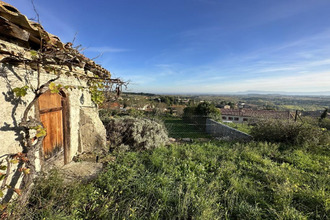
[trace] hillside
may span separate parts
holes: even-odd
[[[63,183],[63,178],[55,171],[45,179],[39,179],[32,194],[28,208],[23,209],[22,219],[176,219],[328,219],[330,215],[330,179],[329,175],[330,161],[329,145],[307,145],[275,144],[263,142],[236,143],[213,141],[203,143],[197,142],[189,144],[173,144],[148,151],[113,153],[102,160],[107,164],[103,172],[93,181],[87,184],[77,183],[67,185]],[[175,127],[179,126],[172,122]]]

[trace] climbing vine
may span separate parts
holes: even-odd
[[[66,44],[64,48],[60,49],[44,38],[42,38],[39,50],[31,50],[23,54],[24,53],[10,54],[5,63],[10,63],[19,64],[24,67],[26,74],[24,86],[14,88],[10,91],[15,95],[15,98],[20,100],[30,94],[35,95],[27,104],[20,121],[19,126],[24,133],[24,138],[23,151],[15,154],[6,155],[6,159],[0,160],[0,181],[2,181],[0,188],[0,198],[4,198],[4,191],[10,189],[19,196],[18,201],[21,206],[25,205],[27,201],[33,179],[36,174],[35,157],[37,151],[41,150],[42,146],[42,142],[47,133],[46,129],[38,118],[29,116],[30,112],[40,96],[48,90],[52,93],[58,93],[64,89],[74,89],[85,90],[90,93],[92,101],[97,105],[101,104],[105,99],[104,93],[109,92],[115,92],[118,97],[123,86],[127,86],[127,84],[119,79],[111,79],[109,74],[100,74],[101,76],[96,75],[92,76],[82,75],[81,72],[77,72],[73,66],[86,62],[82,60],[82,56],[77,49],[71,47],[72,43]],[[14,188],[8,184],[8,180],[13,164],[21,164],[19,171],[23,177],[22,182],[19,188]],[[69,85],[63,86],[62,84],[56,83],[61,76],[72,76],[78,79],[84,79],[88,83],[84,86],[77,86]],[[41,83],[41,75],[46,72],[54,77],[45,82]],[[100,66],[89,67],[88,71],[93,72],[95,67],[100,73]],[[6,206],[2,205],[0,208],[0,212],[4,210]],[[33,80],[37,80],[35,84],[32,83]],[[29,76],[34,78],[29,80]]]

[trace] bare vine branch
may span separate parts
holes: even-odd
[[[35,6],[34,1],[35,0],[31,0],[31,3],[33,7],[33,9],[37,17],[37,21],[40,25],[41,24],[40,20],[40,16]]]

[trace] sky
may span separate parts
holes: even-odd
[[[75,39],[74,44],[84,47],[83,53],[111,72],[113,78],[120,78],[125,81],[130,81],[127,91],[136,92],[175,94],[221,94],[251,91],[263,91],[300,93],[298,92],[324,94],[330,90],[330,0],[324,0],[94,0],[58,0],[54,1],[34,0],[34,4],[41,23],[46,31],[58,36],[63,42],[70,42]],[[29,18],[37,18],[30,0],[6,0]]]

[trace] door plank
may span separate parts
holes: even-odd
[[[39,109],[40,119],[46,129],[47,133],[43,141],[43,146],[44,158],[47,159],[51,157],[63,149],[64,142],[63,137],[64,137],[63,132],[63,113],[62,98],[59,94],[53,93],[48,91],[39,97],[38,103],[39,105]]]

